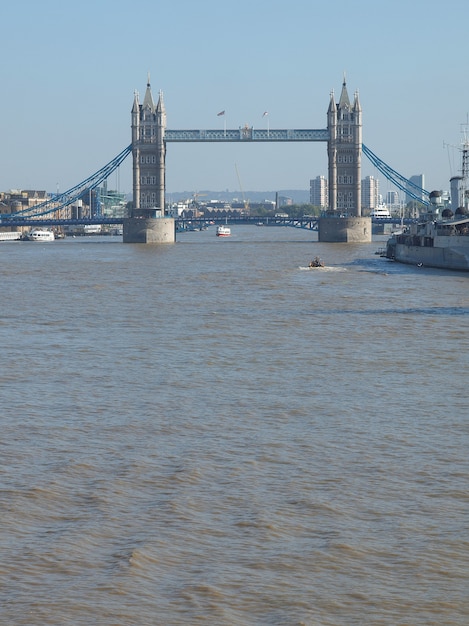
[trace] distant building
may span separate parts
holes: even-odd
[[[425,200],[425,194],[423,190],[425,189],[425,182],[423,173],[418,175],[414,175],[409,178],[409,181],[418,187],[418,189],[413,188],[415,187],[408,186],[408,189],[413,193],[419,197],[419,200]],[[406,203],[411,202],[409,201],[416,200],[408,193],[406,193]]]
[[[190,203],[189,200],[184,201],[174,202],[168,207],[168,216],[176,218],[182,216],[184,212],[189,210]]]
[[[310,180],[310,203],[311,205],[325,209],[328,207],[328,181],[326,177],[322,175]]]
[[[281,196],[277,194],[276,197],[276,208],[280,208],[282,206],[290,206],[294,203],[293,202],[292,198],[284,196]]]
[[[399,206],[400,202],[399,192],[395,191],[388,191],[386,195],[386,204],[391,207],[395,206],[395,207]]]
[[[379,203],[379,180],[372,176],[368,176],[361,181],[361,203],[362,207],[370,210],[375,208]]]
[[[21,190],[13,189],[6,192],[2,192],[0,195],[0,213],[16,213],[31,208],[48,200],[50,195],[45,191],[41,190]]]
[[[126,217],[126,206],[127,204],[125,194],[115,190],[108,190],[105,183],[103,187],[98,189],[99,195],[99,200],[101,204],[101,214],[107,217],[113,217],[117,218]]]

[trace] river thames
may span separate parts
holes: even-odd
[[[122,244],[121,237],[71,238],[50,243],[0,242],[2,281],[0,328],[1,360],[0,623],[11,626],[170,626],[182,624],[312,626],[388,625],[465,626],[469,623],[469,414],[468,410],[469,334],[469,274],[398,265],[374,254],[383,242],[356,245],[317,243],[317,234],[292,228],[233,226],[231,238],[217,239],[214,226],[203,232],[177,234],[177,243],[158,246]],[[303,269],[316,254],[326,262],[322,270]]]

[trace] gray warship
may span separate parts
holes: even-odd
[[[469,158],[469,141],[465,140],[462,146],[462,165],[461,176],[451,177],[451,207],[444,206],[441,192],[435,190],[429,194],[430,202],[426,213],[419,218],[417,222],[406,227],[400,232],[393,234],[387,242],[385,256],[398,262],[414,265],[453,270],[469,271],[469,193],[468,188]]]

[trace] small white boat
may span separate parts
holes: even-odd
[[[227,226],[221,225],[217,227],[216,235],[219,237],[227,237],[231,235],[231,229]]]
[[[55,236],[53,231],[49,229],[45,228],[35,228],[25,235],[26,240],[31,241],[55,241]]]

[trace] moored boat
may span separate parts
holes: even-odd
[[[25,235],[25,240],[30,241],[55,241],[55,236],[53,231],[49,229],[45,228],[35,228]]]
[[[469,198],[467,182],[468,172],[469,142],[464,141],[462,151],[462,171],[461,176],[451,178],[451,207],[443,205],[441,192],[435,190],[429,194],[430,203],[426,214],[422,216],[417,222],[406,227],[400,232],[393,234],[387,243],[385,256],[398,262],[414,265],[453,270],[469,271]]]
[[[230,227],[223,225],[219,225],[217,228],[216,235],[219,237],[227,237],[231,235],[231,231]]]
[[[0,232],[0,241],[7,241],[20,240],[22,235],[21,236],[21,232]]]
[[[466,208],[458,208],[453,216],[451,209],[445,209],[439,219],[432,210],[418,222],[409,226],[402,232],[394,235],[387,241],[386,252],[386,257],[402,263],[445,269],[469,271],[469,215]]]
[[[378,204],[370,213],[370,217],[378,219],[383,219],[392,217],[391,216],[391,214],[387,206],[383,204]]]

